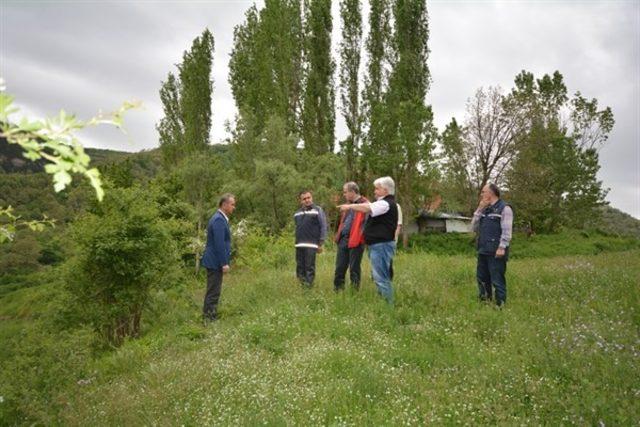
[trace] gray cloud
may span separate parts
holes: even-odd
[[[55,114],[60,107],[86,118],[96,113],[98,108],[113,109],[129,98],[143,101],[145,109],[132,112],[126,118],[127,136],[112,129],[96,129],[85,133],[85,142],[90,146],[132,151],[158,146],[155,125],[162,115],[158,92],[161,82],[180,60],[183,52],[206,26],[215,36],[213,120],[212,140],[217,143],[225,138],[224,121],[234,118],[235,106],[227,80],[228,66],[234,26],[242,22],[245,11],[252,3],[247,1],[185,2],[142,1],[132,2],[21,2],[3,1],[0,5],[0,74],[5,78],[8,89],[27,113],[41,116]],[[429,3],[432,86],[427,98],[434,108],[436,124],[440,129],[454,116],[461,122],[466,101],[480,86],[499,85],[508,91],[516,74],[525,69],[539,76],[558,70],[563,73],[570,92],[581,91],[585,96],[597,98],[602,106],[612,106],[617,124],[601,154],[601,180],[611,189],[608,198],[613,205],[640,218],[640,128],[640,5],[633,1],[549,1],[492,2],[486,1],[434,1]],[[337,137],[342,138],[346,133],[344,122],[338,119]],[[339,34],[337,8],[334,3],[334,36]]]

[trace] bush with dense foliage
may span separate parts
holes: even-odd
[[[76,246],[74,256],[67,265],[67,287],[75,302],[79,317],[93,326],[108,343],[119,345],[125,338],[139,336],[142,311],[148,301],[151,290],[172,285],[177,280],[174,273],[178,264],[176,248],[168,227],[160,217],[158,206],[147,190],[137,187],[129,189],[110,189],[102,203],[97,205],[73,225],[72,234]]]

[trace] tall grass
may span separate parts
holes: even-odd
[[[572,255],[593,255],[605,252],[623,251],[635,248],[640,248],[640,239],[629,236],[610,235],[596,230],[587,231],[581,230],[566,230],[560,233],[533,235],[528,237],[518,232],[514,237],[510,250],[510,259],[550,257]],[[411,235],[407,249],[410,252],[418,252],[439,255],[460,255],[475,256],[475,235],[470,233],[430,233]]]
[[[319,256],[316,284],[312,290],[301,290],[294,276],[293,249],[275,239],[265,258],[277,260],[274,265],[264,260],[235,269],[225,278],[219,321],[206,328],[199,322],[205,276],[187,278],[188,285],[156,293],[149,309],[143,337],[110,351],[92,351],[85,330],[61,333],[46,327],[56,304],[44,298],[56,288],[50,285],[17,291],[3,298],[1,337],[15,347],[1,351],[0,424],[124,425],[154,424],[165,425],[272,425],[571,424],[633,425],[640,423],[640,366],[640,251],[517,259],[508,264],[508,301],[504,310],[476,301],[475,264],[473,257],[400,252],[395,261],[396,304],[392,308],[377,296],[364,259],[362,291],[334,294],[332,284],[335,252],[329,251]],[[270,247],[253,244],[253,257]]]

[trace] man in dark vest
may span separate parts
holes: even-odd
[[[369,214],[364,231],[365,242],[368,247],[373,279],[376,284],[378,292],[389,304],[393,304],[393,291],[390,270],[392,260],[395,253],[395,236],[398,220],[398,210],[395,201],[395,184],[392,178],[387,176],[379,178],[374,181],[374,193],[377,200],[372,203],[350,204],[340,205],[339,209],[343,212],[352,210]]]
[[[301,206],[294,214],[294,219],[296,228],[295,233],[296,261],[296,274],[301,284],[307,287],[312,287],[315,276],[316,254],[322,252],[322,247],[326,238],[327,232],[327,227],[326,218],[322,208],[314,204],[311,191],[304,190],[299,193],[299,199]]]
[[[229,225],[229,216],[234,212],[236,203],[235,198],[232,194],[227,193],[220,198],[218,211],[211,217],[207,227],[207,239],[204,253],[200,264],[207,269],[207,286],[204,300],[203,313],[205,322],[216,320],[218,316],[217,309],[221,293],[223,275],[229,272],[230,268],[231,246],[231,235]]]
[[[363,212],[355,212],[354,210],[342,211],[337,232],[334,239],[337,245],[336,264],[334,278],[334,290],[339,291],[344,289],[346,271],[349,269],[350,273],[350,281],[353,289],[358,290],[360,286],[361,272],[361,262],[364,249],[364,225],[367,215]],[[365,197],[360,195],[360,191],[358,185],[354,182],[348,182],[343,185],[343,195],[347,203],[369,203]]]
[[[506,301],[507,292],[505,275],[510,243],[512,235],[513,209],[500,198],[500,189],[494,184],[487,184],[482,188],[479,205],[474,214],[472,225],[473,229],[478,233],[477,250],[477,278],[480,300],[489,301],[493,299],[493,289],[495,289],[495,303],[501,307]]]

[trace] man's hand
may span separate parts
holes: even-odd
[[[230,269],[230,266],[228,265],[224,265],[222,268],[222,272],[224,273],[228,273]]]
[[[477,209],[478,210],[482,210],[486,208],[486,207],[490,204],[485,202],[481,199],[479,202]]]
[[[317,251],[317,253],[321,253],[323,252],[323,248],[320,244],[320,246],[318,246]]]
[[[496,252],[495,258],[501,258],[505,256],[505,248],[499,247]]]
[[[343,205],[338,205],[337,208],[342,212],[348,211],[350,209],[349,204],[341,204]]]

